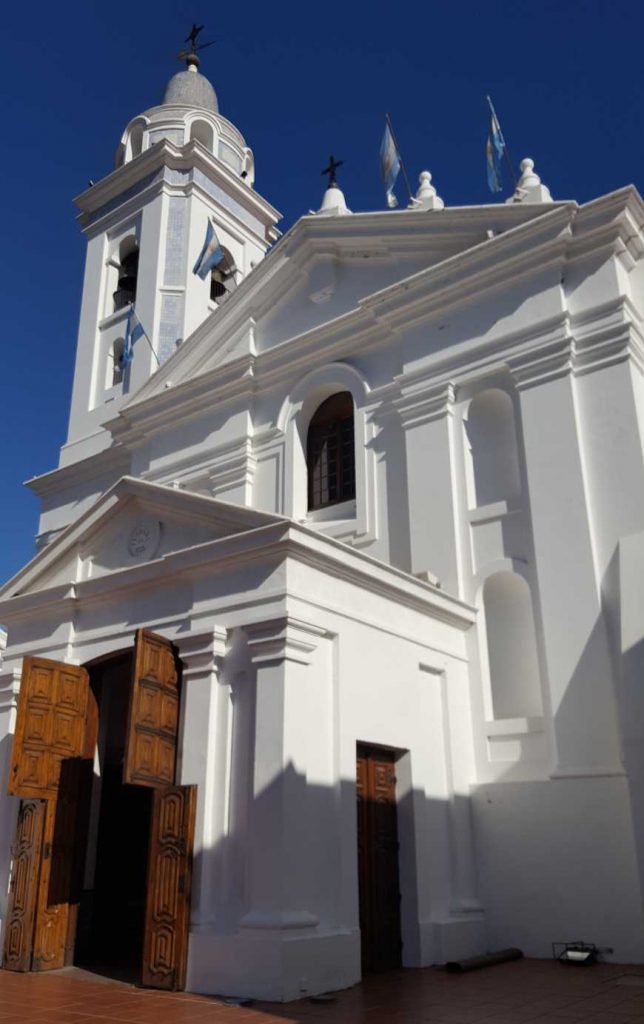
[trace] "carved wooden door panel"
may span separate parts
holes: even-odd
[[[61,763],[66,759],[79,757],[83,749],[90,677],[84,668],[41,658],[28,657],[24,659],[18,707],[9,786],[9,794],[34,798],[50,798],[56,795],[60,774]]]
[[[192,861],[197,786],[175,787],[171,786],[154,791],[148,866],[147,895],[142,980],[143,985],[155,988],[177,990],[184,989],[187,959]]]
[[[180,683],[178,663],[173,646],[167,639],[145,630],[137,630],[135,648],[133,677],[128,722],[123,782],[156,788],[175,784],[179,714],[179,687]]]
[[[12,866],[4,945],[3,968],[15,971],[29,971],[31,967],[34,925],[45,820],[46,804],[43,800],[32,799],[20,801],[15,841],[12,851]]]
[[[359,744],[357,760],[358,848],[360,920],[363,973],[374,973],[393,969],[401,965],[401,947],[400,904],[395,763],[395,752],[380,748]]]
[[[68,954],[73,847],[78,793],[78,773],[87,742],[86,722],[89,700],[89,678],[86,669],[42,658],[28,657],[24,659],[9,784],[9,793],[24,797],[20,807],[13,869],[10,920],[4,947],[5,964],[15,970],[44,970],[64,966]]]

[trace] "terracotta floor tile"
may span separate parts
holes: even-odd
[[[0,1024],[577,1024],[644,1024],[644,992],[632,983],[620,984],[618,979],[644,973],[644,969],[610,965],[582,969],[564,968],[551,962],[526,960],[456,977],[436,969],[398,971],[389,975],[365,979],[363,984],[337,994],[334,1003],[316,1004],[307,999],[288,1004],[260,1003],[236,1007],[214,998],[193,993],[163,993],[137,988],[129,984],[73,970],[36,975],[21,975],[0,971]]]

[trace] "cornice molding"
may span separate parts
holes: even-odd
[[[182,662],[182,680],[189,683],[195,679],[214,674],[218,675],[221,669],[223,660],[226,655],[228,631],[224,626],[216,625],[207,631],[184,634],[176,638],[175,642]]]
[[[220,493],[237,486],[251,487],[253,482],[256,468],[256,461],[253,451],[252,438],[246,437],[225,453],[220,454],[213,459],[209,468],[208,476],[213,496],[218,497]]]
[[[10,711],[17,707],[17,703],[20,686],[21,676],[21,669],[17,667],[16,668],[0,673],[0,713]]]
[[[470,304],[482,292],[488,294],[499,288],[507,288],[509,283],[532,272],[563,261],[572,230],[573,206],[551,210],[534,220],[478,244],[406,279],[361,300],[361,307],[370,310],[375,318],[399,327],[429,317],[436,311],[442,313],[453,306]],[[527,236],[531,241],[526,245]]]
[[[203,147],[193,141],[182,147],[176,146],[167,139],[163,139],[132,160],[113,171],[74,199],[74,203],[80,210],[79,221],[84,224],[103,207],[159,169],[165,167],[175,170],[190,171],[197,168],[229,194],[234,196],[236,201],[260,220],[272,225],[281,218],[281,214],[238,176],[228,169],[225,164]]]
[[[116,444],[91,456],[47,472],[27,480],[25,485],[41,498],[59,492],[63,488],[75,486],[79,483],[94,479],[107,473],[112,472],[125,475],[130,466],[131,458],[131,453],[126,447]]]
[[[400,385],[401,397],[393,400],[392,404],[399,413],[403,429],[407,430],[425,424],[452,414],[455,397],[455,389],[453,383],[449,381],[442,381],[432,385],[425,382],[406,384],[403,376],[396,379]]]
[[[252,663],[255,667],[287,661],[309,666],[320,639],[330,635],[326,629],[317,625],[286,615],[242,626],[246,636],[249,655]]]
[[[565,336],[527,352],[513,354],[506,359],[507,365],[519,391],[525,390],[538,385],[568,376],[573,372],[573,342],[569,336]]]

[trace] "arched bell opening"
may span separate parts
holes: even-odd
[[[118,311],[135,302],[138,277],[139,255],[138,242],[134,236],[129,236],[119,245],[119,256],[118,285],[116,290],[113,294],[114,306],[114,311]]]

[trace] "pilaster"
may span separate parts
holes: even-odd
[[[400,415],[405,438],[408,488],[408,504],[410,511],[410,541],[411,573],[416,574],[429,572],[437,577],[442,588],[456,595],[461,593],[462,569],[462,539],[459,528],[458,505],[460,491],[455,458],[454,386],[448,381],[433,384],[423,381],[410,384],[401,383],[401,397],[393,401]]]
[[[212,629],[176,638],[182,665],[182,709],[180,757],[176,780],[182,785],[197,784],[197,813],[191,925],[191,930],[200,931],[211,926],[215,917],[221,866],[220,846],[226,830],[224,812],[228,759],[228,738],[229,696],[221,678],[227,639],[227,630],[216,624]]]
[[[319,641],[327,634],[323,628],[287,615],[244,627],[250,659],[255,671],[255,706],[253,776],[253,796],[249,819],[248,911],[240,922],[242,929],[267,930],[314,929],[320,919],[310,904],[312,890],[306,854],[307,753],[309,740],[305,724],[308,720],[307,694],[312,683],[312,659]]]
[[[617,725],[613,675],[607,633],[595,568],[595,551],[573,373],[574,350],[570,337],[562,337],[538,352],[513,359],[509,362],[519,393],[535,557],[538,599],[556,758],[553,775],[619,774],[623,771]]]
[[[12,843],[19,800],[7,794],[8,781],[17,703],[20,684],[21,669],[17,666],[0,674],[0,836],[6,839],[0,845],[0,920],[5,918]],[[2,928],[0,928],[0,947],[4,937]]]

